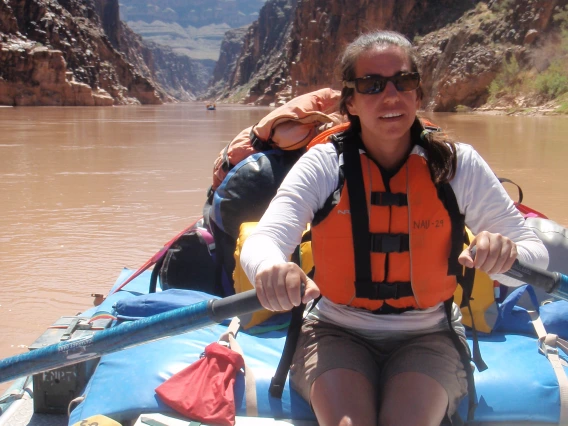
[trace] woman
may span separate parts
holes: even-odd
[[[409,41],[398,33],[379,31],[360,36],[347,47],[341,59],[343,87],[339,110],[350,118],[350,129],[333,137],[331,142],[311,148],[290,171],[255,231],[245,242],[240,261],[265,308],[281,312],[323,296],[304,322],[291,369],[291,385],[311,403],[320,425],[437,425],[452,418],[462,397],[467,393],[466,369],[460,359],[460,339],[452,339],[452,332],[465,336],[458,307],[450,304],[457,278],[448,272],[458,264],[481,269],[507,285],[521,284],[500,274],[510,269],[516,257],[543,268],[549,259],[543,244],[528,228],[487,164],[470,146],[447,141],[441,133],[427,133],[416,115],[422,96],[416,58]],[[451,258],[451,243],[460,220],[438,196],[440,188],[449,183],[460,213],[475,236],[469,248]],[[308,223],[312,223],[312,243],[315,266],[314,282],[295,264],[288,261]],[[306,284],[303,299],[299,287]],[[476,247],[475,260],[470,249]]]

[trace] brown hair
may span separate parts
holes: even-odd
[[[411,137],[413,142],[423,147],[427,151],[429,169],[434,183],[449,182],[455,175],[457,160],[455,143],[442,132],[430,132],[426,130],[422,121],[417,117],[411,128]],[[374,31],[361,35],[346,47],[339,61],[339,71],[342,81],[351,81],[356,78],[355,69],[357,61],[363,53],[377,46],[398,46],[405,52],[410,63],[410,72],[419,72],[417,54],[412,44],[406,37],[399,33],[391,31]],[[359,118],[348,113],[347,103],[356,91],[352,88],[342,87],[339,108],[341,113],[347,115],[352,126],[357,132],[360,128]],[[417,95],[420,100],[424,96],[420,85],[417,90]]]

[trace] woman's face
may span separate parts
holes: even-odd
[[[410,128],[415,119],[416,112],[420,105],[420,101],[416,90],[405,92],[398,92],[393,83],[389,81],[382,92],[375,94],[362,94],[355,91],[354,96],[345,104],[350,114],[359,117],[361,124],[363,142],[367,145],[371,143],[410,143]],[[389,77],[401,72],[411,72],[411,64],[404,50],[397,46],[378,46],[363,53],[356,62],[355,70],[357,78],[377,74],[385,77]]]

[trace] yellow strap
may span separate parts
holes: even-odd
[[[245,390],[246,412],[247,416],[258,417],[258,407],[256,389],[256,381],[252,369],[245,363],[244,369],[245,377]],[[240,344],[236,341],[236,336],[240,327],[240,321],[238,317],[234,317],[231,322],[226,332],[220,336],[219,341],[223,341],[228,343],[230,349],[240,354],[244,358],[244,354]]]
[[[114,420],[103,415],[94,415],[73,424],[73,426],[123,426]]]

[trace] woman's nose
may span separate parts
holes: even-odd
[[[392,81],[388,81],[386,85],[384,90],[385,96],[386,97],[398,96],[398,92],[393,82]]]

